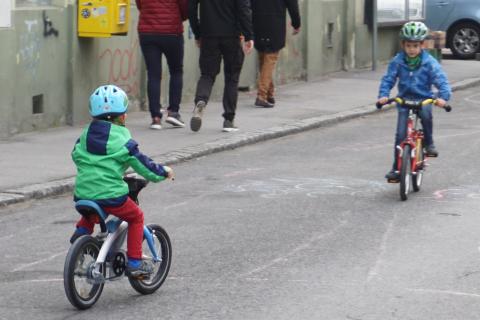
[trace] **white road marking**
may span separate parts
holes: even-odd
[[[370,282],[373,278],[377,276],[379,271],[380,266],[383,261],[383,257],[386,251],[387,247],[387,242],[392,232],[394,225],[394,223],[397,218],[397,214],[395,213],[394,217],[393,217],[388,226],[384,234],[383,235],[382,240],[380,246],[380,251],[377,257],[377,259],[374,265],[370,270],[367,277],[366,282]]]
[[[452,295],[461,296],[472,297],[476,298],[480,298],[480,294],[470,293],[455,291],[445,290],[425,289],[407,289],[408,291],[415,292],[423,293],[442,294]]]
[[[249,275],[263,271],[277,264],[288,261],[288,257],[289,258],[299,252],[308,249],[316,242],[324,238],[326,238],[337,233],[339,229],[346,225],[348,223],[345,221],[343,221],[333,229],[330,232],[314,236],[306,242],[295,248],[281,257],[276,258],[267,263],[248,272],[241,275],[240,274],[240,278],[253,278]]]
[[[55,278],[51,279],[36,279],[24,280],[14,281],[18,283],[19,281],[20,283],[23,282],[35,283],[39,282],[43,283],[44,282],[62,282],[65,280],[62,278]]]
[[[63,255],[67,254],[67,250],[66,250],[59,253],[57,253],[47,258],[42,259],[37,261],[31,262],[33,263],[24,264],[19,267],[15,268],[12,272],[16,272],[38,264],[52,260],[57,257]]]

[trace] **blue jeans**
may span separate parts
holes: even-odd
[[[407,134],[407,122],[409,114],[409,109],[397,105],[398,116],[397,121],[397,128],[395,138],[394,151],[394,155],[393,170],[397,170],[397,161],[398,151],[396,147],[398,145],[404,140]],[[433,124],[432,105],[429,105],[422,107],[419,113],[424,134],[424,142],[425,146],[433,146]]]
[[[169,93],[169,104],[168,111],[171,113],[178,113],[180,105],[183,87],[183,70],[184,48],[184,40],[183,35],[142,34],[139,34],[140,45],[145,60],[147,71],[147,92],[150,112],[152,117],[162,117],[160,110],[161,106],[160,101],[161,91],[162,65],[162,55],[165,55],[169,69],[170,76]]]

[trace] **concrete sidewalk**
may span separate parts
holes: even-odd
[[[221,133],[223,120],[221,103],[212,101],[207,107],[201,131],[195,133],[190,131],[189,124],[193,103],[184,101],[180,111],[186,123],[186,129],[173,129],[166,123],[160,131],[149,130],[150,119],[148,112],[134,112],[129,114],[127,125],[131,131],[133,137],[139,144],[141,151],[163,164],[172,164],[213,153],[322,126],[334,122],[361,116],[376,112],[374,105],[380,80],[385,70],[385,65],[376,72],[365,70],[336,73],[313,81],[290,84],[278,88],[277,105],[272,109],[253,108],[255,92],[241,93],[239,99],[236,122],[241,131],[234,133]],[[18,135],[6,140],[0,141],[0,166],[1,170],[0,187],[0,207],[32,199],[68,192],[73,188],[75,168],[69,156],[75,141],[81,133],[82,127],[63,127],[51,130]],[[456,90],[480,84],[480,63],[476,61],[444,60],[442,64],[455,91]],[[84,97],[87,104],[88,97]]]

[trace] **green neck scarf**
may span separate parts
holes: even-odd
[[[410,70],[414,70],[418,69],[422,61],[421,56],[422,55],[419,55],[415,57],[411,58],[407,55],[405,56],[405,60]]]

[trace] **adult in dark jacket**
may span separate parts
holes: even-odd
[[[255,38],[255,47],[259,53],[260,69],[258,81],[258,93],[255,105],[261,107],[273,107],[275,103],[274,94],[273,74],[278,60],[280,50],[285,47],[286,37],[286,12],[288,11],[290,17],[294,35],[299,33],[301,24],[301,20],[299,10],[298,0],[252,0],[252,6],[253,22]]]
[[[238,130],[234,124],[235,113],[238,96],[238,84],[245,53],[249,53],[253,48],[253,38],[250,0],[189,0],[189,19],[191,27],[200,50],[200,57],[199,61],[201,72],[201,76],[197,84],[194,113],[190,124],[192,131],[197,131],[201,128],[203,112],[208,102],[215,79],[220,70],[222,58],[224,63],[225,86],[223,97],[224,116],[223,131],[230,132]],[[243,52],[241,42],[241,35],[244,39]]]
[[[188,12],[188,0],[135,0],[140,13],[138,25],[138,30],[141,49],[144,56],[147,70],[147,92],[149,103],[149,107],[152,119],[151,129],[161,129],[161,121],[162,117],[160,99],[161,94],[160,90],[161,86],[162,68],[162,55],[166,56],[170,74],[168,114],[166,122],[176,127],[184,127],[184,124],[180,116],[179,111],[183,87],[183,62],[184,54],[183,21],[187,20]]]

